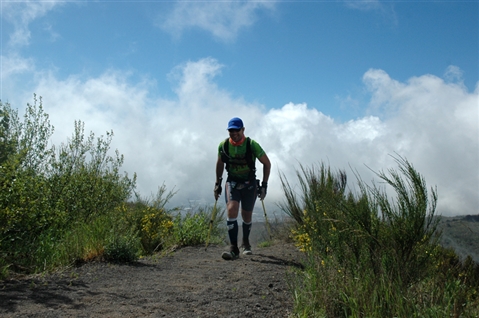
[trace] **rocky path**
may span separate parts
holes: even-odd
[[[204,246],[183,248],[171,253],[167,256],[146,258],[131,264],[90,263],[42,277],[32,277],[0,282],[0,317],[251,317],[289,317],[293,308],[292,296],[288,286],[288,279],[292,270],[300,267],[300,253],[291,243],[277,242],[270,246],[261,248],[254,246],[254,255],[242,256],[237,260],[227,262],[219,257],[226,246],[211,245],[206,252]]]

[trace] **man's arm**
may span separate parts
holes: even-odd
[[[221,179],[224,171],[224,164],[222,160],[220,155],[218,155],[218,157],[216,165],[216,183],[221,183]]]
[[[218,156],[217,162],[216,165],[216,180],[215,184],[214,193],[215,200],[219,200],[218,199],[221,194],[222,190],[221,186],[222,176],[224,169],[224,164],[222,160],[221,161],[221,156]]]
[[[271,163],[267,155],[265,154],[259,158],[258,159],[263,165],[263,178],[262,182],[263,182],[267,183],[269,179],[271,168]]]

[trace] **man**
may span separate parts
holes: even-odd
[[[227,210],[227,223],[229,240],[231,245],[229,251],[223,253],[222,258],[226,260],[232,260],[239,257],[238,238],[238,216],[241,203],[241,214],[243,222],[242,226],[243,232],[243,243],[242,241],[243,254],[248,255],[252,254],[249,238],[252,225],[252,215],[255,202],[258,196],[262,201],[266,195],[267,185],[271,168],[271,163],[265,152],[258,143],[251,139],[246,137],[244,133],[245,129],[242,120],[236,117],[229,121],[228,126],[229,138],[221,142],[218,148],[218,157],[216,165],[216,181],[214,191],[214,196],[217,201],[222,191],[221,185],[223,172],[226,164],[227,178],[225,185],[225,195]],[[260,187],[255,172],[255,162],[257,158],[263,165],[263,179]]]

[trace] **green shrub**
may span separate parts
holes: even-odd
[[[105,245],[104,252],[104,257],[107,261],[118,262],[131,262],[137,260],[139,256],[140,248],[140,242],[138,236],[131,234],[123,235],[125,234],[116,234],[115,232]]]
[[[214,207],[204,207],[199,209],[196,211],[187,213],[183,215],[177,214],[173,221],[174,243],[180,246],[192,246],[205,244],[207,240],[213,211]],[[219,212],[213,221],[210,239],[209,243],[220,242],[220,234],[219,225],[223,219],[224,211]]]
[[[140,239],[143,255],[147,255],[162,250],[171,238],[173,225],[171,213],[172,211],[166,208],[168,201],[174,196],[175,192],[171,191],[167,192],[166,186],[164,184],[158,188],[157,194],[150,198],[143,198],[137,193],[135,202],[125,202],[119,205],[115,210],[119,222],[130,228],[134,229]]]
[[[33,105],[28,104],[22,121],[8,103],[0,103],[0,242],[1,268],[25,272],[37,272],[66,261],[71,258],[58,251],[66,250],[61,246],[68,245],[67,239],[78,236],[76,229],[94,224],[96,219],[101,218],[130,197],[135,186],[136,176],[131,179],[119,172],[124,158],[116,151],[114,156],[108,155],[113,133],[108,131],[105,137],[95,138],[94,134],[84,137],[84,123],[75,122],[75,130],[72,138],[58,148],[48,145],[54,129],[43,109],[41,99],[39,105],[35,96]]]
[[[435,188],[429,193],[424,179],[406,159],[396,158],[399,167],[398,171],[391,169],[387,173],[381,172],[376,175],[396,192],[396,197],[389,198],[384,188],[366,185],[358,176],[359,194],[346,191],[346,174],[342,171],[334,173],[324,165],[307,169],[303,167],[297,174],[301,190],[297,195],[285,178],[281,177],[285,201],[279,206],[297,222],[291,234],[298,247],[308,255],[307,271],[296,273],[292,281],[296,315],[300,317],[426,317],[458,316],[478,312],[477,287],[479,271],[470,264],[457,262],[440,248],[436,231],[438,219],[435,215],[437,196]]]
[[[135,229],[141,243],[143,254],[150,254],[163,249],[165,241],[171,235],[171,231],[173,224],[171,215],[163,208],[159,208],[140,202],[134,203],[124,203],[119,206],[115,210],[119,218],[121,218],[124,223]]]
[[[58,151],[58,157],[53,158],[48,172],[51,188],[51,201],[55,203],[55,207],[64,211],[68,222],[72,222],[77,220],[86,221],[93,217],[102,215],[113,209],[130,198],[136,182],[136,174],[130,180],[127,174],[122,176],[119,172],[125,158],[116,151],[113,157],[108,154],[114,132],[107,132],[105,139],[102,135],[95,141],[95,137],[92,132],[85,141],[84,123],[76,121],[74,133],[67,144],[60,147]]]

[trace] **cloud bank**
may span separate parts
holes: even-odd
[[[363,84],[371,98],[367,115],[347,122],[337,122],[319,110],[319,105],[289,103],[280,108],[272,109],[237,98],[215,84],[215,76],[220,74],[223,66],[212,57],[181,64],[170,73],[176,98],[169,100],[153,97],[155,82],[147,79],[133,84],[126,73],[111,70],[96,78],[83,79],[73,76],[62,82],[50,74],[36,75],[39,79],[33,91],[42,96],[45,110],[49,114],[56,131],[53,143],[59,144],[72,134],[74,120],[85,121],[87,131],[93,131],[99,136],[112,128],[115,134],[112,147],[125,155],[124,171],[138,173],[138,191],[145,196],[152,194],[164,183],[168,189],[179,190],[170,203],[187,207],[191,202],[212,203],[217,145],[227,136],[226,125],[231,117],[238,116],[244,119],[247,135],[258,141],[267,152],[273,165],[267,200],[269,211],[279,210],[274,205],[282,200],[279,173],[283,173],[291,183],[295,184],[295,170],[301,165],[309,166],[323,162],[335,169],[344,169],[348,173],[350,187],[354,188],[355,178],[351,168],[359,173],[364,181],[372,180],[374,176],[370,169],[376,171],[397,168],[391,155],[397,154],[408,159],[425,178],[429,187],[437,186],[439,197],[438,212],[445,215],[477,214],[479,203],[479,150],[478,111],[479,89],[469,93],[457,76],[447,81],[436,76],[426,75],[410,78],[406,83],[393,80],[384,70],[370,69],[363,75]],[[32,99],[24,96],[24,104]]]
[[[333,168],[347,170],[351,189],[355,182],[351,169],[358,172],[366,182],[374,178],[372,171],[386,170],[396,166],[391,155],[396,154],[408,159],[425,178],[429,186],[437,186],[439,197],[439,212],[446,215],[477,214],[479,203],[479,84],[472,93],[462,84],[462,69],[450,65],[442,78],[426,74],[401,82],[390,77],[385,70],[370,69],[363,75],[363,85],[368,97],[367,110],[363,116],[347,122],[337,122],[321,111],[322,105],[287,103],[281,108],[272,108],[235,97],[215,83],[215,77],[222,73],[223,65],[213,57],[183,63],[164,76],[171,80],[176,98],[168,99],[157,97],[158,87],[153,79],[132,80],[137,75],[111,68],[95,78],[73,75],[61,80],[54,73],[37,69],[33,58],[21,56],[21,49],[29,45],[31,40],[29,28],[31,22],[66,2],[11,1],[1,3],[2,19],[11,24],[10,36],[2,47],[0,96],[9,91],[12,107],[21,108],[32,100],[32,93],[42,96],[44,107],[56,129],[52,143],[59,144],[72,135],[74,120],[84,120],[87,130],[100,135],[112,129],[115,135],[112,147],[125,155],[124,171],[138,173],[138,191],[145,196],[152,194],[163,184],[178,191],[171,204],[186,206],[192,202],[213,203],[214,172],[218,143],[227,136],[226,125],[230,117],[241,116],[246,124],[246,134],[259,142],[267,152],[273,165],[267,200],[268,210],[275,210],[275,204],[283,199],[278,174],[283,173],[294,186],[298,165],[310,166],[324,161]],[[157,21],[162,29],[178,37],[188,29],[201,29],[223,42],[233,41],[241,30],[254,24],[262,13],[274,12],[277,1],[221,1],[217,2],[173,2],[171,11]],[[378,1],[345,1],[351,8],[369,11],[389,11]]]

